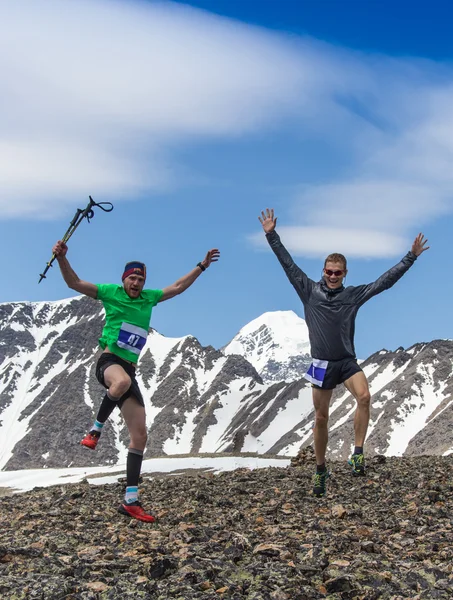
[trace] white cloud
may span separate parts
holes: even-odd
[[[171,150],[174,145],[199,136],[237,136],[257,129],[279,118],[283,110],[293,110],[302,81],[301,64],[286,42],[275,35],[180,5],[108,0],[16,0],[0,3],[0,74],[2,82],[0,168],[0,217],[39,212],[41,206],[53,199],[72,201],[73,196],[83,194],[119,196],[169,186],[171,178]]]
[[[301,142],[301,172],[309,138],[321,140],[326,153],[310,160],[331,165],[317,181],[306,174],[291,199],[290,243],[295,253],[325,256],[334,245],[350,256],[386,256],[399,254],[425,224],[452,210],[453,184],[453,72],[450,66],[419,59],[366,54],[336,47],[308,38],[289,38],[177,4],[111,0],[6,0],[0,3],[0,74],[3,88],[0,103],[0,217],[43,216],[43,209],[55,209],[91,193],[95,199],[123,199],[175,185],[175,149],[201,139],[239,137],[255,132],[271,131],[285,119],[290,120],[291,130]]]
[[[352,257],[372,258],[379,257],[390,257],[396,254],[403,254],[409,249],[407,240],[400,236],[384,230],[350,228],[346,226],[330,227],[314,226],[308,227],[279,227],[278,230],[288,251],[295,255],[301,255],[311,257],[325,258],[329,253],[338,252],[344,254],[347,258]],[[263,247],[267,244],[261,234],[254,234],[250,239],[255,245]]]
[[[317,131],[326,144],[330,144],[334,156],[346,164],[341,174],[330,181],[303,182],[290,200],[291,205],[290,216],[295,227],[280,227],[286,224],[280,217],[279,227],[284,241],[294,254],[323,257],[333,249],[355,257],[395,256],[409,249],[415,235],[428,224],[453,210],[453,127],[453,71],[450,67],[416,59],[392,59],[381,56],[368,56],[342,50],[340,56],[330,57],[331,69],[326,68],[322,99],[323,114],[318,114],[310,125],[310,131]],[[251,236],[257,246],[263,243],[261,236]],[[324,65],[329,53],[323,50]]]
[[[433,214],[437,215],[445,209],[446,203],[443,194],[438,192],[434,195],[429,185],[425,182],[389,180],[368,179],[362,178],[343,183],[321,185],[306,189],[298,196],[295,212],[303,223],[313,225],[321,224],[326,226],[355,229],[363,228],[384,231],[399,232],[408,230],[420,223],[429,221]]]

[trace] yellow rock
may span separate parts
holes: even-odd
[[[100,581],[95,581],[97,582],[91,582],[86,584],[86,588],[87,587],[95,592],[102,592],[107,590],[110,588],[104,582]]]
[[[333,506],[331,510],[332,515],[339,518],[343,518],[347,513],[346,509],[340,504]]]
[[[203,590],[208,590],[212,588],[213,586],[212,582],[208,581],[205,581],[200,584],[200,588]]]
[[[350,562],[346,560],[339,559],[334,561],[333,561],[329,564],[341,567],[346,567],[350,565],[351,564]]]

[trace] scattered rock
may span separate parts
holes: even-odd
[[[340,504],[332,507],[331,512],[333,516],[339,518],[343,518],[346,516],[347,512],[345,508]]]
[[[316,462],[313,446],[306,446],[301,448],[296,456],[291,458],[290,467],[301,467],[307,465],[307,463],[315,464]]]
[[[281,547],[278,546],[274,544],[262,543],[264,544],[259,544],[254,548],[253,553],[256,554],[261,554],[269,556],[279,556],[281,552]]]
[[[344,463],[328,463],[335,476],[329,481],[327,495],[319,500],[311,495],[313,467],[312,451],[305,449],[296,468],[275,468],[167,477],[145,478],[140,491],[144,507],[154,510],[160,519],[152,524],[129,520],[116,512],[121,489],[117,484],[107,485],[68,484],[0,497],[0,599],[126,600],[137,598],[156,600],[321,600],[451,600],[453,596],[453,488],[453,456],[373,459],[373,480],[380,484],[370,486],[367,479],[353,478]]]
[[[356,583],[353,576],[348,575],[344,575],[331,579],[325,582],[326,591],[330,593],[339,592],[349,592],[355,589]]]
[[[109,586],[104,583],[101,581],[98,581],[94,582],[90,582],[85,585],[90,589],[95,592],[101,592],[105,591],[109,589]]]

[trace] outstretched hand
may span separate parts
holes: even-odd
[[[423,252],[429,249],[429,248],[430,247],[425,245],[429,242],[428,241],[424,236],[422,233],[419,233],[417,237],[415,239],[412,246],[411,250],[417,257],[421,255]]]
[[[207,252],[207,253],[205,257],[201,262],[202,265],[206,268],[208,268],[212,262],[217,262],[220,256],[220,251],[217,249],[212,249]]]
[[[53,253],[57,259],[66,256],[66,254],[68,250],[68,248],[66,244],[60,240],[54,245],[54,246],[52,250]]]
[[[277,217],[274,218],[274,210],[272,207],[271,209],[267,208],[265,212],[263,210],[258,218],[266,234],[273,232],[276,226]]]

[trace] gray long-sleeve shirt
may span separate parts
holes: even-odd
[[[268,241],[304,306],[306,322],[308,326],[312,357],[323,360],[339,360],[350,357],[355,358],[354,337],[356,316],[359,309],[364,303],[374,296],[393,286],[413,264],[417,257],[410,250],[401,261],[381,276],[374,282],[364,285],[343,287],[332,289],[328,288],[323,278],[318,282],[311,280],[294,262],[291,256],[283,245],[276,230],[266,235]]]

